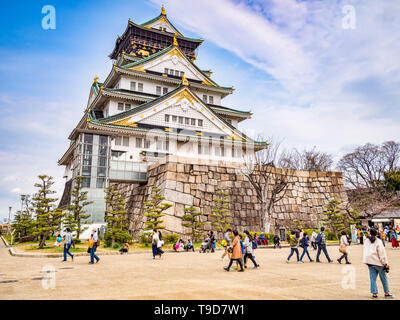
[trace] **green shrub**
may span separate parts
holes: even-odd
[[[143,233],[140,237],[140,242],[144,244],[145,246],[149,246],[149,245],[152,241],[152,233]]]
[[[166,238],[166,243],[168,243],[175,244],[179,239],[179,235],[177,234],[172,233],[172,234],[167,235]]]
[[[327,231],[329,232],[325,232],[326,240],[338,240],[336,237],[334,232]]]
[[[113,247],[113,249],[118,249],[123,246],[122,245],[122,244],[119,243],[115,243]]]
[[[307,235],[311,236],[314,230],[317,234],[321,231],[318,229],[302,229],[303,233],[305,233],[303,232],[307,233]]]

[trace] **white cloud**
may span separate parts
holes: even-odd
[[[10,191],[13,193],[21,194],[19,193],[21,193],[21,189],[19,188],[14,188]]]
[[[249,68],[247,72],[226,66],[230,63],[215,59],[224,65],[225,79],[237,82],[235,95],[225,100],[240,106],[250,105],[255,113],[253,119],[243,123],[243,128],[250,128],[267,136],[273,135],[284,138],[286,144],[302,148],[314,146],[333,153],[338,157],[350,148],[368,142],[380,143],[388,139],[400,140],[398,103],[400,99],[400,25],[398,18],[400,14],[400,2],[367,0],[359,1],[301,1],[291,0],[237,1],[221,0],[185,1],[184,7],[180,0],[164,0],[168,15],[177,24],[199,35],[239,57],[254,67],[272,76],[273,80],[253,79],[246,74],[255,71]],[[353,4],[356,14],[356,30],[342,28],[343,5]],[[152,0],[158,6],[160,1]],[[277,84],[271,85],[274,80]]]

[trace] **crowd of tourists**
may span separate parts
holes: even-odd
[[[363,263],[368,266],[370,281],[370,289],[373,299],[378,298],[377,280],[378,274],[382,283],[385,298],[394,298],[389,290],[387,274],[390,269],[385,248],[385,241],[390,242],[394,250],[399,247],[398,239],[400,231],[398,227],[394,228],[387,226],[381,231],[368,227],[352,230],[350,238],[345,231],[341,232],[339,243],[339,256],[336,261],[341,264],[344,259],[345,263],[350,265],[348,248],[353,241],[363,246]],[[248,230],[244,231],[243,236],[236,230],[228,228],[225,232],[221,243],[223,247],[222,260],[227,256],[229,260],[228,265],[222,269],[229,272],[233,264],[237,265],[233,268],[240,272],[246,271],[249,259],[253,265],[253,269],[257,269],[261,266],[255,261],[255,250],[260,245],[270,244],[263,234],[256,234],[252,236]],[[334,262],[328,254],[325,230],[323,226],[318,233],[314,230],[310,235],[300,230],[288,232],[286,240],[291,250],[285,262],[289,263],[294,253],[298,263],[302,264],[305,256],[312,262],[321,263],[320,257],[322,253],[330,264]],[[88,252],[90,256],[89,264],[94,264],[95,259],[97,264],[101,259],[96,255],[97,247],[101,244],[96,229],[93,229],[88,242]],[[164,253],[162,235],[159,230],[153,230],[152,238],[152,254],[154,260],[157,256],[161,258]],[[200,252],[215,252],[217,240],[211,230],[201,244]],[[73,261],[74,256],[70,251],[73,240],[71,229],[67,227],[64,240],[64,257],[63,261],[67,261],[68,254]],[[174,251],[195,251],[192,239],[178,239],[173,246]],[[272,240],[274,249],[282,248],[280,237],[276,234]],[[125,256],[129,250],[129,244],[125,241],[119,252]],[[61,246],[62,238],[59,234],[54,245]],[[315,260],[310,256],[315,254]]]

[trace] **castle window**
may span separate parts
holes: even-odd
[[[143,83],[138,83],[138,90],[139,92],[143,92]]]
[[[175,70],[175,76],[178,76],[179,78],[180,72],[177,70]]]
[[[165,74],[168,74],[169,72],[169,68],[165,68],[164,71]]]
[[[168,93],[168,88],[166,87],[163,88],[163,93],[164,95]]]
[[[210,154],[210,149],[208,144],[200,144],[199,142],[198,147],[198,154],[203,154],[207,155]]]
[[[144,140],[144,148],[146,149],[150,148],[150,140]]]
[[[190,118],[185,118],[185,125],[189,125],[190,123]]]
[[[174,70],[172,69],[168,70],[170,71],[170,75],[174,75]]]
[[[157,95],[161,95],[161,87],[160,86],[156,86],[156,93]]]
[[[203,95],[203,102],[206,103],[207,103],[207,95]]]
[[[215,149],[215,155],[218,156],[223,157],[225,156],[224,147],[222,146],[216,146]]]
[[[172,122],[175,123],[177,122],[177,116],[172,116]]]
[[[125,111],[127,111],[131,109],[131,104],[125,104]]]
[[[124,104],[122,103],[118,103],[118,109],[119,111],[123,111],[124,109]]]
[[[125,136],[123,138],[123,146],[129,147],[129,137]]]
[[[136,82],[130,82],[130,90],[132,91],[136,91]]]
[[[142,140],[144,139],[140,138],[136,138],[136,148],[142,148]]]
[[[198,126],[202,127],[203,125],[203,120],[199,119],[198,120]]]
[[[209,96],[209,103],[212,104],[214,103],[213,96]]]
[[[184,73],[182,70],[180,73],[180,77],[183,77]]]
[[[184,118],[183,117],[179,117],[179,124],[183,124],[183,120]]]
[[[191,118],[191,125],[194,126],[196,125],[196,119]]]
[[[169,122],[170,118],[170,116],[166,114],[165,117],[165,122]]]

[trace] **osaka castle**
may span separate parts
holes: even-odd
[[[117,37],[113,51],[109,56],[112,61],[111,71],[104,80],[95,77],[91,86],[86,109],[82,118],[69,135],[70,145],[57,164],[65,166],[66,185],[59,206],[64,207],[70,203],[70,194],[75,177],[83,176],[83,190],[88,192],[88,199],[94,202],[85,208],[91,216],[87,223],[104,223],[105,201],[105,188],[111,183],[116,182],[145,184],[147,179],[147,166],[171,155],[182,157],[218,160],[229,162],[241,162],[246,156],[266,147],[265,142],[256,142],[237,129],[240,122],[251,118],[251,112],[238,110],[223,105],[223,99],[234,92],[233,87],[225,87],[218,84],[211,78],[212,72],[200,69],[195,63],[197,50],[204,40],[185,37],[170,21],[162,6],[161,14],[155,18],[142,24],[136,24],[130,18],[123,35]]]

